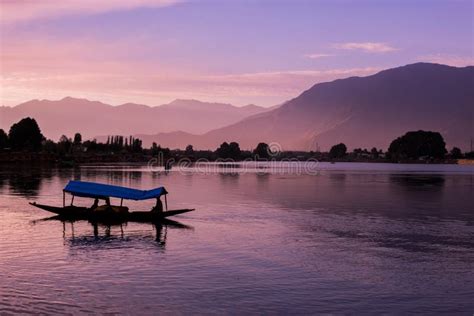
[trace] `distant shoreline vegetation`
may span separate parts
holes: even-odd
[[[64,135],[57,142],[44,138],[35,119],[27,117],[12,125],[8,133],[0,128],[0,163],[52,163],[64,166],[87,163],[114,162],[147,162],[159,156],[162,160],[162,164],[166,165],[171,161],[179,161],[184,159],[190,162],[201,161],[210,161],[237,162],[252,159],[256,161],[281,160],[305,161],[310,160],[338,162],[379,162],[412,163],[456,163],[461,159],[474,160],[474,152],[463,153],[459,148],[454,147],[448,152],[442,135],[438,132],[426,131],[410,131],[392,141],[387,151],[375,148],[367,149],[357,148],[349,153],[344,143],[333,145],[329,152],[301,151],[281,151],[277,143],[267,144],[262,142],[256,145],[255,150],[241,150],[237,142],[224,142],[215,150],[197,150],[190,144],[184,150],[164,148],[155,143],[149,148],[143,148],[141,140],[132,136],[126,137],[119,135],[109,136],[105,144],[94,140],[83,141],[80,133],[76,133],[72,139]]]

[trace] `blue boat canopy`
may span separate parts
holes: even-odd
[[[104,199],[110,197],[132,200],[144,200],[157,198],[168,193],[164,187],[160,187],[149,190],[141,190],[111,185],[90,182],[74,181],[69,181],[63,191],[71,194],[75,196],[84,197]]]

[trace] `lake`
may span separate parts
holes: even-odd
[[[321,163],[308,166],[301,163],[254,163],[250,165],[226,165],[208,164],[192,167],[176,168],[167,173],[151,165],[101,165],[67,169],[19,167],[0,168],[0,314],[18,313],[75,314],[262,314],[369,313],[458,313],[470,315],[474,312],[474,176],[474,166]],[[178,223],[166,226],[132,223],[120,226],[94,226],[86,221],[69,223],[46,219],[50,214],[27,204],[32,201],[62,206],[62,189],[70,179],[99,182],[145,189],[164,185],[169,192],[169,208],[196,208],[197,211],[173,217]],[[150,209],[154,201],[126,203],[134,210]],[[91,205],[91,200],[76,198],[75,205]]]

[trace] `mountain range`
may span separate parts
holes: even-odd
[[[32,117],[36,119],[44,135],[48,138],[58,140],[63,134],[72,137],[76,132],[80,132],[84,138],[91,138],[100,135],[131,135],[139,133],[146,133],[150,134],[180,130],[192,133],[199,134],[237,122],[246,117],[266,111],[268,109],[254,105],[239,107],[222,103],[211,103],[194,100],[185,100],[179,99],[167,104],[152,107],[146,105],[130,103],[114,106],[100,102],[69,97],[57,101],[43,100],[32,100],[13,107],[0,107],[0,127],[8,132],[9,127],[14,123],[27,116]]]
[[[8,129],[11,124],[26,116],[35,117],[46,136],[57,140],[61,134],[71,135],[79,131],[87,138],[116,134],[126,135],[133,134],[143,140],[145,147],[155,142],[163,146],[174,148],[184,148],[188,143],[199,149],[215,149],[223,142],[237,141],[243,149],[252,149],[260,142],[276,142],[285,150],[327,150],[336,143],[343,142],[349,149],[358,147],[387,149],[391,141],[407,132],[420,129],[441,132],[449,148],[456,146],[468,151],[473,137],[474,85],[474,66],[461,68],[429,63],[418,63],[385,70],[367,77],[353,77],[316,84],[296,97],[279,106],[266,109],[253,105],[240,107],[219,103],[207,103],[194,100],[177,100],[165,105],[154,107],[130,103],[118,106],[112,106],[99,102],[93,102],[82,99],[67,98],[57,101],[35,100],[24,103],[12,108],[0,107],[0,128]]]
[[[441,132],[449,148],[456,146],[468,151],[473,137],[474,87],[474,66],[460,68],[430,63],[417,63],[382,71],[368,77],[353,77],[317,84],[274,110],[254,115],[234,124],[208,132],[202,135],[190,135],[182,132],[166,133],[155,135],[139,135],[146,145],[153,141],[169,147],[184,147],[188,143],[200,148],[214,149],[224,141],[237,141],[242,148],[250,149],[255,147],[258,142],[276,142],[285,150],[327,150],[333,145],[343,141],[349,148],[378,148],[387,149],[391,141],[407,132],[420,129]]]

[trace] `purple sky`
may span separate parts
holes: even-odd
[[[197,1],[111,0],[98,2],[90,0],[74,1],[47,0],[43,1],[16,1],[0,0],[1,56],[1,104],[11,106],[30,99],[59,99],[65,96],[83,97],[115,104],[130,102],[158,105],[180,98],[191,98],[207,101],[226,102],[241,105],[252,103],[265,106],[278,104],[297,95],[315,83],[355,75],[367,75],[382,69],[420,61],[438,62],[458,66],[473,65],[473,1]]]

